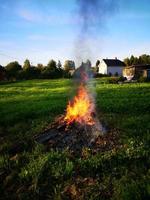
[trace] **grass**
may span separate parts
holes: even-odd
[[[25,81],[0,85],[0,153],[0,193],[1,199],[83,199],[100,199],[133,200],[148,199],[150,195],[150,172],[149,168],[150,162],[149,156],[150,154],[149,148],[150,138],[150,100],[150,83],[140,83],[119,85],[117,84],[108,84],[100,79],[96,79],[96,88],[97,98],[96,96],[97,109],[100,113],[101,120],[110,127],[119,129],[119,136],[122,143],[122,148],[118,150],[114,149],[107,152],[91,155],[90,150],[84,149],[86,156],[78,157],[74,157],[67,149],[62,152],[53,151],[47,152],[44,146],[36,144],[33,139],[33,136],[39,133],[58,115],[64,113],[68,99],[72,93],[72,85],[71,80],[39,80]]]

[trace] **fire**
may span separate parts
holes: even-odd
[[[66,121],[68,125],[74,122],[79,122],[77,123],[84,124],[93,125],[94,123],[93,116],[92,116],[94,112],[94,104],[91,97],[88,92],[86,88],[83,84],[81,84],[78,89],[77,94],[72,101],[69,101],[69,103],[67,107],[66,113],[65,120]]]

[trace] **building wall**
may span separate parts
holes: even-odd
[[[107,74],[107,67],[106,63],[102,60],[99,65],[99,67],[98,65],[99,69],[98,73],[103,74]]]
[[[111,66],[107,67],[106,63],[102,60],[99,65],[99,67],[98,65],[99,69],[98,73],[103,74],[107,74],[112,73],[110,74],[115,75],[117,73],[119,74],[117,75],[121,75],[119,76],[123,75],[123,68],[125,67],[121,66]]]
[[[111,73],[113,75],[115,75],[117,72],[119,76],[122,76],[123,74],[123,68],[125,67],[119,66],[109,66],[107,69],[107,74]]]

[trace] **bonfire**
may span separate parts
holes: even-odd
[[[99,150],[104,150],[113,148],[116,142],[114,135],[110,132],[106,134],[106,127],[100,123],[97,116],[95,102],[93,97],[88,87],[87,81],[89,81],[87,72],[85,66],[87,65],[81,65],[79,72],[80,78],[77,80],[80,80],[78,86],[76,94],[73,99],[69,101],[64,114],[60,116],[57,116],[53,123],[50,124],[43,133],[39,135],[35,138],[37,142],[41,143],[46,144],[48,148],[61,149],[61,150],[67,148],[75,152],[80,153],[83,148],[89,148]]]

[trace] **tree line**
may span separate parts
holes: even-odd
[[[37,78],[46,79],[65,78],[70,78],[71,76],[71,70],[75,70],[75,65],[74,61],[70,61],[70,60],[65,61],[63,68],[62,65],[60,61],[57,62],[54,60],[53,59],[49,61],[47,65],[45,66],[42,64],[37,64],[37,66],[32,66],[29,60],[27,58],[24,62],[23,66],[20,65],[17,61],[11,62],[4,67],[0,65],[0,80],[19,80],[32,79]]]
[[[36,79],[40,79],[38,78],[45,79],[65,78],[71,78],[75,70],[75,62],[71,60],[66,60],[63,66],[62,65],[60,61],[56,62],[54,59],[50,60],[46,66],[40,63],[35,66],[31,65],[30,61],[27,58],[22,66],[16,61],[12,62],[11,62],[4,67],[0,65],[0,80],[17,80]],[[150,55],[144,54],[142,56],[136,57],[132,55],[131,56],[124,59],[124,62],[127,66],[136,65],[150,64]],[[92,67],[91,63],[88,59],[87,62],[95,76],[95,77],[99,77],[98,75],[100,60],[97,60],[94,67]]]
[[[128,58],[128,57],[124,59],[124,63],[128,66],[135,65],[141,65],[150,64],[150,55],[144,54],[138,57],[134,57],[136,56],[130,55],[132,56]]]

